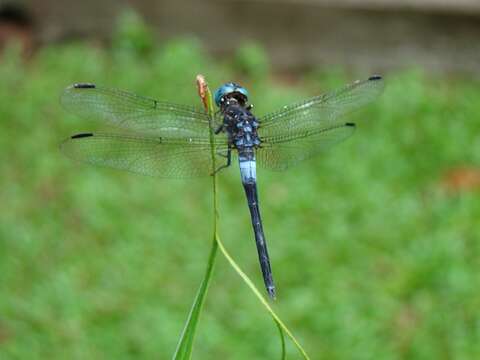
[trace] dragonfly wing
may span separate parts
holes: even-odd
[[[125,170],[140,174],[164,178],[183,178],[207,176],[213,172],[210,146],[210,142],[196,138],[182,138],[178,139],[154,137],[140,137],[127,135],[98,133],[86,133],[72,136],[64,141],[61,146],[62,151],[68,156],[76,160],[102,166]],[[226,153],[228,146],[226,141],[217,139],[217,154]],[[223,164],[226,160],[218,154],[217,166]]]
[[[259,119],[260,125],[258,132],[262,142],[262,148],[258,150],[259,163],[265,167],[278,170],[287,168],[322,151],[347,138],[354,133],[355,125],[346,121],[343,116],[360,108],[377,98],[383,90],[385,84],[380,76],[373,76],[366,80],[356,82],[336,91],[312,98],[304,102],[285,107],[281,111],[269,114]]]
[[[282,139],[281,136],[277,137],[272,137],[261,143],[261,148],[257,149],[257,161],[260,166],[273,170],[284,170],[323,151],[344,140],[353,134],[355,130],[355,124],[351,123],[347,123],[315,132],[307,131],[303,133],[298,133],[296,138],[289,137],[288,139]]]
[[[259,131],[260,137],[269,137],[297,133],[301,133],[307,130],[312,131],[330,128],[344,123],[343,116],[353,111],[358,109],[372,101],[380,95],[384,87],[384,83],[381,77],[377,76],[373,76],[366,80],[356,82],[338,90],[312,98],[303,102],[288,106],[277,112],[269,114],[259,119],[260,123],[260,127]]]
[[[179,137],[203,137],[208,138],[209,132],[209,122],[208,115],[204,112],[195,108],[151,99],[120,90],[103,87],[92,84],[75,84],[66,88],[61,96],[61,102],[65,109],[84,118],[103,121],[115,126],[133,130],[139,133],[156,136]]]

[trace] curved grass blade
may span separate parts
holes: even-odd
[[[277,322],[275,322],[279,331],[279,335],[281,340],[281,350],[282,348],[281,356],[281,360],[285,360],[286,358],[286,352],[285,341],[285,337],[282,329],[279,323]]]
[[[214,212],[213,227],[213,239],[207,265],[206,271],[194,300],[184,328],[181,335],[174,355],[172,360],[190,360],[191,358],[196,330],[208,290],[209,285],[212,277],[218,248],[218,232],[217,228],[218,216],[217,179],[215,172],[216,166],[215,160],[216,156],[215,143],[213,137],[213,127],[211,122],[210,124],[210,136],[212,164],[212,175]],[[199,75],[197,78],[197,83],[198,91],[204,105],[205,109],[209,115],[210,122],[212,121],[214,112],[212,97],[203,76]]]

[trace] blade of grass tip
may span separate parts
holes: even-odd
[[[218,238],[217,225],[218,217],[217,194],[217,183],[215,171],[216,167],[215,160],[215,149],[213,139],[213,127],[210,123],[210,137],[212,148],[211,154],[212,158],[213,197],[214,207],[213,232],[213,240],[207,264],[207,268],[203,279],[198,290],[191,308],[184,328],[181,335],[175,352],[173,358],[175,360],[190,360],[192,354],[195,335],[200,316],[206,297],[213,272],[218,249],[217,236]],[[210,116],[211,122],[214,111],[212,97],[207,85],[203,76],[199,75],[197,78],[197,88],[205,109]]]

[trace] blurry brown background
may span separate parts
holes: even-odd
[[[70,0],[23,0],[12,1],[0,0],[0,10],[2,22],[0,29],[0,40],[17,30],[28,46],[80,37],[108,40],[117,15],[127,6],[136,9],[152,26],[161,38],[195,35],[214,54],[229,55],[242,40],[256,40],[266,47],[274,66],[278,69],[295,71],[313,66],[330,65],[353,67],[362,70],[379,71],[417,66],[432,72],[447,72],[480,74],[480,0],[410,0],[406,1],[384,0],[282,0],[206,0],[202,1],[146,0],[129,1],[123,0],[84,1]],[[12,31],[12,24],[19,25]]]

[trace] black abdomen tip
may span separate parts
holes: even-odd
[[[80,133],[82,134],[78,134],[71,136],[71,139],[75,139],[87,137],[92,137],[93,135],[93,133]]]
[[[382,78],[382,76],[378,75],[374,75],[368,78],[370,79],[367,79],[373,81],[377,80],[381,80]]]
[[[345,123],[345,126],[355,127],[357,125],[354,123]]]
[[[96,84],[88,83],[77,83],[73,85],[74,88],[79,89],[89,89],[97,87],[94,85]]]

